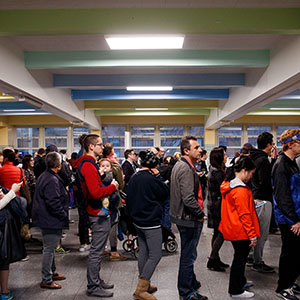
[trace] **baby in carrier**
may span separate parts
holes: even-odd
[[[111,217],[111,225],[115,224],[118,220],[118,207],[120,199],[117,190],[116,192],[112,194],[108,197],[104,197],[102,200],[102,206],[101,210],[98,214],[98,216],[106,216],[110,215]],[[107,186],[110,185],[113,179],[112,166],[111,162],[106,158],[102,158],[99,162],[99,171],[101,179],[103,186]]]

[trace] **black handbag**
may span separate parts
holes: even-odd
[[[20,235],[20,229],[15,218],[12,216],[7,216],[4,227],[4,231],[1,233],[0,238],[1,243],[0,250],[0,260],[2,261],[6,261],[9,263],[11,263],[19,261],[25,257],[26,257],[26,251]]]

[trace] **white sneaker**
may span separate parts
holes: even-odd
[[[90,245],[86,244],[87,245],[81,245],[79,249],[80,252],[84,252],[90,250]]]
[[[248,298],[252,298],[254,297],[254,293],[252,292],[245,291],[241,294],[233,295],[230,296],[233,298],[241,298],[243,299]]]

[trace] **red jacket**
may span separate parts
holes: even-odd
[[[6,161],[0,169],[0,184],[4,187],[8,189],[11,189],[12,184],[15,183],[20,183],[22,178],[24,178],[23,180],[24,184],[26,181],[23,168],[21,169],[13,164],[13,162]],[[20,191],[15,194],[20,195]],[[22,177],[21,174],[21,170],[22,172]]]
[[[101,180],[100,175],[98,171],[92,163],[88,162],[83,162],[81,169],[81,173],[84,178],[84,182],[81,181],[81,184],[84,195],[88,198],[89,202],[87,209],[88,214],[93,216],[97,216],[100,211],[102,207],[99,201],[100,199],[106,197],[110,195],[116,191],[115,185],[111,184],[107,187],[103,187]],[[77,169],[80,163],[84,159],[88,159],[92,160],[96,162],[95,158],[89,155],[84,155],[77,159],[74,163],[74,167]],[[93,204],[93,200],[96,204],[99,202],[99,206],[97,209]]]
[[[256,237],[260,237],[259,223],[255,209],[255,205],[250,188],[245,185],[240,181],[235,179],[230,182],[223,182],[220,188],[222,196],[221,216],[221,220],[219,228],[223,235],[225,240],[229,240],[233,241],[240,240],[252,239]]]

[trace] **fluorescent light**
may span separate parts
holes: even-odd
[[[31,112],[36,111],[35,109],[4,109],[3,112]]]
[[[128,90],[126,91],[172,91],[173,89],[173,87],[171,86],[129,86],[125,88]]]
[[[135,110],[140,111],[165,111],[169,109],[167,108],[135,108]]]
[[[104,37],[108,44],[111,50],[116,50],[137,49],[180,49],[183,47],[184,35],[169,35],[167,36],[161,35],[117,35],[115,36],[106,36]]]
[[[270,108],[270,110],[279,110],[277,111],[284,110],[293,110],[291,111],[296,110],[300,110],[300,108]]]

